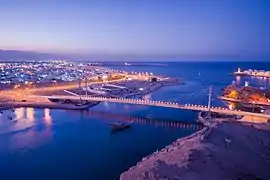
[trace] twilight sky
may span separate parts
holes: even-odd
[[[238,55],[260,57],[265,57],[270,55],[270,0],[2,0],[0,3],[0,48],[5,49],[12,49],[31,50],[45,52],[94,54],[98,53],[115,54],[126,54],[143,55],[147,57],[149,55],[175,55],[181,57],[181,55],[193,56],[208,55],[215,56]]]

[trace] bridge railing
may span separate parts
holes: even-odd
[[[178,103],[174,102],[160,101],[154,101],[138,99],[118,98],[102,97],[82,96],[43,96],[41,97],[60,99],[75,99],[80,100],[78,99],[93,101],[105,101],[109,102],[126,103],[132,104],[149,105],[154,106],[167,107],[183,109],[201,111],[207,111],[209,110],[207,106],[203,105],[187,104],[182,105]],[[270,115],[263,114],[259,113],[255,113],[233,109],[218,107],[211,106],[210,111],[214,112],[227,114],[244,115],[252,115],[270,118]]]

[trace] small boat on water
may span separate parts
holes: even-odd
[[[131,127],[131,125],[132,121],[126,122],[119,121],[119,122],[110,123],[109,125],[112,127],[112,130],[117,130],[117,131],[126,129]]]

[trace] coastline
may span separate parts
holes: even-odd
[[[261,74],[252,74],[244,72],[235,72],[230,74],[233,74],[231,75],[238,76],[242,76],[257,77],[266,78],[270,78],[270,75],[269,74],[265,75]]]
[[[226,101],[239,103],[244,102],[242,100],[231,98],[224,96],[218,96],[218,99]],[[270,106],[270,102],[255,101],[253,102],[255,103],[251,102],[245,102],[247,103],[256,105],[269,106]]]
[[[187,137],[178,139],[158,152],[156,152],[144,158],[133,167],[120,175],[120,180],[152,180],[161,179],[186,180],[217,179],[221,180],[230,179],[270,179],[269,169],[270,165],[270,123],[265,123],[261,124],[241,122],[222,120],[216,120],[201,130]]]
[[[88,103],[85,105],[77,106],[70,104],[63,104],[47,102],[41,102],[43,103],[37,102],[7,102],[3,105],[8,106],[14,108],[19,108],[23,107],[36,108],[45,109],[43,108],[58,109],[75,110],[82,110],[86,109],[90,107],[92,107],[100,103],[101,102],[92,102]],[[5,110],[10,108],[2,108],[2,110]],[[3,104],[1,103],[0,103],[1,105]]]
[[[15,102],[11,101],[0,101],[0,109],[3,110],[9,109],[12,108],[29,107],[34,108],[43,108],[58,109],[77,110],[82,110],[87,109],[94,106],[99,104],[101,102],[90,102],[85,105],[76,106],[72,104],[63,104],[50,102],[49,100],[42,100],[33,101],[35,100],[32,100],[23,102],[19,101]],[[172,86],[181,84],[178,79],[172,78],[168,78],[166,79],[161,81],[154,87],[144,92],[129,94],[125,95],[124,98],[138,97],[139,98],[143,97],[143,96],[154,92],[157,91],[163,87]]]

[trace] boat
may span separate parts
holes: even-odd
[[[117,131],[126,129],[131,127],[131,125],[132,121],[126,122],[119,121],[119,122],[110,123],[109,125],[112,127],[112,130],[117,130]]]

